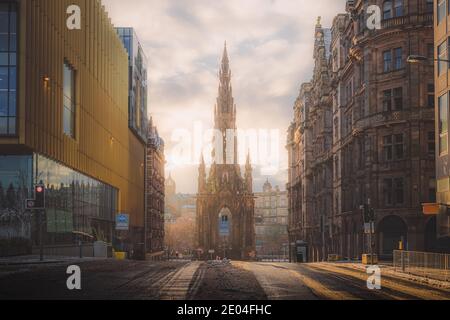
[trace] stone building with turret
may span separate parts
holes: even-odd
[[[429,1],[372,1],[382,9],[381,30],[369,30],[365,24],[369,3],[361,0],[346,1],[346,13],[335,16],[330,30],[318,23],[315,30],[314,69],[313,81],[303,85],[294,107],[295,118],[288,132],[289,170],[289,227],[291,255],[295,260],[302,247],[307,247],[307,261],[325,261],[330,253],[348,259],[360,259],[362,254],[370,251],[371,247],[383,259],[392,259],[393,251],[401,248],[414,251],[440,251],[436,239],[436,216],[423,214],[422,205],[436,202],[435,159],[436,155],[434,122],[435,110],[433,63],[407,64],[409,55],[423,55],[433,59],[433,9]],[[374,236],[370,239],[365,233],[361,208],[368,204],[375,211]]]
[[[152,259],[161,259],[164,253],[164,223],[165,201],[165,154],[164,156],[165,145],[164,141],[160,136],[156,127],[153,123],[153,119],[150,119],[148,126],[147,141],[146,177],[145,181],[146,185],[145,199],[146,207],[145,226],[146,238],[146,256]]]

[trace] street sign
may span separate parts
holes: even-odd
[[[26,209],[31,210],[33,210],[35,205],[35,200],[33,199],[28,199],[26,200],[25,201],[25,205]]]
[[[116,230],[121,231],[128,231],[129,229],[129,216],[128,214],[120,213],[116,215]]]
[[[208,253],[210,254],[214,254],[215,252],[215,250],[209,250]]]
[[[440,206],[439,204],[429,203],[424,203],[422,204],[423,208],[423,211],[424,215],[435,215],[439,214]]]

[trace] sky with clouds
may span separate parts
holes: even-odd
[[[322,16],[322,25],[329,28],[335,15],[345,10],[345,0],[122,0],[102,0],[115,26],[134,27],[149,60],[149,111],[166,143],[167,170],[177,182],[177,192],[196,193],[199,156],[192,147],[191,164],[176,161],[181,142],[177,139],[177,133],[187,137],[190,132],[194,143],[194,127],[200,123],[205,131],[213,125],[213,115],[218,87],[218,70],[225,40],[227,44],[232,72],[233,91],[237,107],[238,127],[245,130],[252,129],[279,130],[279,170],[266,177],[259,166],[255,167],[255,191],[259,191],[267,178],[275,185],[279,185],[283,190],[287,181],[287,153],[285,149],[286,132],[293,116],[292,108],[302,82],[310,81],[313,66],[312,52],[315,26],[318,16]]]

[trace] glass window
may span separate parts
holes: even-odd
[[[0,52],[7,52],[9,48],[9,39],[8,34],[0,34]]]
[[[394,91],[394,106],[396,111],[404,110],[403,109],[403,88],[395,88]]]
[[[391,19],[392,17],[392,1],[390,0],[388,0],[384,2],[383,7],[383,19]]]
[[[9,7],[8,3],[0,3],[0,33],[5,33],[6,35],[9,31]]]
[[[396,178],[395,180],[394,178],[395,192],[395,204],[400,205],[404,203],[404,182],[403,178]]]
[[[17,14],[15,6],[15,4],[11,4],[11,8],[9,16],[9,28],[10,26],[9,32],[12,34],[16,34],[17,32]]]
[[[56,244],[73,243],[74,239],[73,232],[80,232],[94,236],[94,240],[102,240],[110,243],[115,214],[117,213],[117,189],[72,170],[54,161],[36,154],[36,170],[39,177],[43,177],[44,183],[47,187],[46,196],[46,204],[47,224],[45,241],[49,244]]]
[[[16,16],[16,4],[11,2],[2,2],[0,5],[0,118],[0,135],[14,135],[16,132],[16,97],[17,83],[16,60],[16,54],[15,52],[17,47],[16,40],[17,21]]]
[[[8,89],[9,81],[9,72],[8,67],[0,67],[0,90],[5,90],[5,93]]]
[[[25,199],[29,198],[32,184],[32,157],[31,156],[0,156],[0,208],[8,208],[14,210],[21,210],[20,204],[24,203]],[[11,223],[21,223],[23,222],[15,221],[13,217]],[[0,118],[0,129],[2,125],[3,118]]]
[[[438,74],[439,76],[443,74],[448,68],[448,64],[445,60],[449,59],[448,58],[448,54],[447,41],[444,41],[443,43],[438,46],[438,59],[440,60],[438,63]]]
[[[404,157],[404,139],[403,134],[399,134],[395,135],[395,154],[396,160],[402,160]]]
[[[8,65],[9,63],[9,54],[7,53],[0,53],[0,65]]]
[[[16,90],[17,83],[16,72],[16,67],[9,67],[9,90]]]
[[[428,153],[429,155],[434,157],[436,152],[435,134],[435,132],[428,132]]]
[[[400,160],[404,159],[404,138],[403,134],[398,134],[394,135],[391,135],[383,137],[383,150],[385,162],[386,161]]]
[[[8,116],[8,93],[4,91],[0,91],[0,117],[4,117]]]
[[[64,71],[63,83],[64,81],[63,90],[63,125],[64,133],[70,137],[75,139],[75,72],[73,68],[66,62],[63,69]]]
[[[394,7],[394,16],[397,17],[403,16],[403,0],[395,0]]]
[[[0,117],[0,135],[4,135],[8,133],[8,118],[6,117]]]
[[[385,136],[383,139],[383,143],[384,157],[386,161],[392,161],[393,159],[393,143],[392,136]]]
[[[434,108],[435,106],[435,88],[434,84],[428,84],[427,87],[428,102],[427,105],[429,108]]]
[[[439,120],[439,150],[440,154],[446,154],[448,151],[448,98],[447,94],[446,94],[438,98]]]
[[[428,61],[430,65],[434,65],[434,45],[433,43],[429,43],[427,46],[427,55]]]
[[[16,115],[16,93],[14,92],[10,92],[9,95],[9,105],[8,116],[12,116],[15,117]]]
[[[432,13],[434,9],[434,1],[432,0],[426,0],[426,12],[428,13]]]
[[[17,45],[17,38],[15,34],[11,34],[10,32],[9,41],[9,51],[14,52],[16,51]]]
[[[440,24],[446,17],[447,10],[446,9],[446,4],[447,0],[438,0],[437,15],[438,20],[437,23]]]
[[[403,68],[403,53],[402,48],[398,48],[394,49],[394,56],[395,66],[395,70],[399,70],[399,69]]]
[[[388,89],[390,90],[387,90],[383,91],[383,110],[384,112],[388,112],[392,111],[392,90]]]
[[[384,179],[383,182],[383,192],[384,204],[387,206],[391,206],[393,203],[393,183],[392,179]]]
[[[383,61],[384,69],[383,67],[384,72],[390,72],[392,68],[392,54],[390,50],[383,52]]]

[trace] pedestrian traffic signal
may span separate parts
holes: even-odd
[[[40,184],[35,186],[35,192],[34,209],[44,209],[45,207],[45,186]]]

